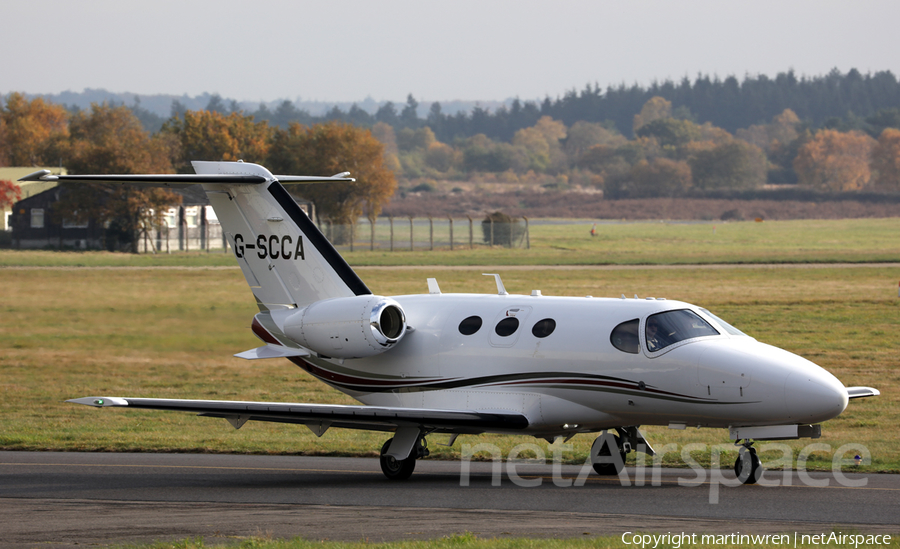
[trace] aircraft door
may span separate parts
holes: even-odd
[[[525,322],[532,309],[530,306],[515,306],[504,309],[494,319],[493,324],[488,326],[489,330],[490,344],[495,347],[510,347],[515,344],[518,339],[520,333],[525,329]]]

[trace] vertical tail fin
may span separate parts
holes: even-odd
[[[278,180],[264,167],[254,164],[239,162],[195,162],[193,164],[196,173],[202,175],[255,175],[265,178],[265,183],[256,184],[203,183],[206,192],[246,279],[257,300],[261,310],[301,306],[325,299],[370,294],[371,292],[287,192]],[[329,178],[307,178],[314,181]]]

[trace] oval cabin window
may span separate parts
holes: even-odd
[[[533,326],[532,331],[533,335],[538,338],[543,338],[547,337],[552,334],[556,327],[556,322],[552,319],[548,318],[539,321]]]
[[[519,320],[514,317],[507,317],[500,321],[495,328],[495,331],[498,336],[507,337],[515,333],[519,326]]]
[[[481,328],[482,324],[482,319],[478,316],[471,316],[464,319],[459,325],[459,332],[464,335],[473,335]]]

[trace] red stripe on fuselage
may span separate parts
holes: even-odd
[[[267,343],[272,344],[281,345],[281,343],[264,328],[258,320],[258,319],[254,317],[251,327],[254,334],[263,341]]]
[[[442,381],[448,381],[442,378],[432,379],[414,379],[402,381],[400,380],[379,380],[345,375],[330,371],[317,366],[305,360],[298,358],[290,358],[293,362],[309,373],[321,379],[341,384],[359,386],[371,386],[376,387],[395,386],[400,387],[411,386]]]

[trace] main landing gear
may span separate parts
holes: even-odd
[[[604,440],[604,434],[596,439],[591,449],[592,467],[597,474],[603,476],[611,476],[618,475],[624,467],[627,452],[622,447],[621,440],[619,436],[609,434],[609,439]],[[616,457],[613,456],[615,452]]]
[[[742,484],[755,484],[759,479],[763,470],[760,459],[757,455],[756,449],[752,447],[753,442],[745,439],[739,450],[739,455],[734,465],[734,471],[737,478]]]
[[[381,448],[380,457],[380,462],[381,468],[385,476],[391,480],[404,480],[409,478],[412,474],[415,468],[417,459],[425,457],[429,455],[429,451],[427,448],[427,443],[424,437],[419,437],[413,447],[408,457],[401,460],[387,454],[391,445],[393,438],[387,440]]]
[[[637,426],[615,428],[616,434],[604,430],[592,446],[590,455],[593,469],[598,475],[607,476],[618,475],[624,468],[626,454],[632,451],[639,451],[651,456],[655,455],[655,452],[639,431]]]

